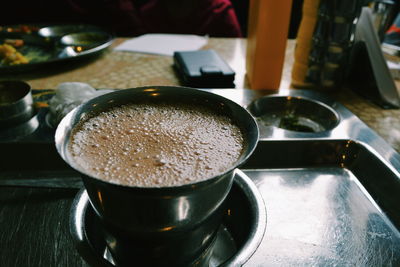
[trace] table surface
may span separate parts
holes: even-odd
[[[69,232],[69,210],[77,189],[51,189],[0,187],[0,258],[1,266],[87,266],[81,258],[73,245]],[[24,74],[0,76],[0,79],[19,79],[27,81],[33,89],[55,89],[61,82],[85,82],[96,88],[128,88],[152,85],[180,85],[179,81],[175,75],[172,66],[173,61],[171,57],[125,52],[117,52],[110,49],[95,60],[63,66],[57,69],[40,71]],[[343,90],[332,94],[333,98],[345,106],[388,142],[395,150],[400,151],[400,110],[384,110],[360,97],[351,91]],[[245,59],[246,39],[210,38],[206,48],[215,49],[228,63],[236,71],[236,88],[249,88],[245,75]],[[280,90],[288,90],[290,86],[290,76],[293,59],[294,41],[289,41]],[[113,45],[120,43],[124,39],[117,39]]]
[[[87,83],[96,88],[108,88],[119,89],[153,85],[181,85],[172,68],[173,57],[129,52],[113,51],[112,48],[94,60],[65,66],[52,70],[37,71],[27,74],[0,76],[0,79],[19,79],[27,81],[34,89],[54,89],[59,84],[65,82],[82,82]],[[337,92],[330,93],[332,98],[345,106],[375,131],[398,152],[400,152],[400,110],[392,109],[383,109],[361,97],[350,90],[343,89]],[[214,49],[226,60],[236,73],[235,84],[237,89],[250,87],[246,78],[245,67],[246,39],[232,38],[210,38],[204,49]],[[288,41],[280,90],[290,89],[291,73],[295,43],[294,39]],[[122,42],[124,38],[117,38],[111,47],[113,47]]]

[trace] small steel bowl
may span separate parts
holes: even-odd
[[[30,85],[22,81],[0,81],[0,129],[8,128],[25,122],[29,120],[33,117],[34,113],[33,101],[31,91]]]
[[[61,45],[68,46],[73,46],[85,48],[98,46],[98,45],[109,42],[112,38],[108,33],[99,31],[93,31],[91,32],[72,33],[70,34],[64,35],[60,40]]]
[[[298,96],[266,96],[258,99],[251,103],[249,107],[250,112],[257,118],[261,125],[266,126],[274,126],[285,130],[308,133],[316,133],[329,131],[335,128],[341,120],[338,114],[334,109],[323,103],[316,100]]]

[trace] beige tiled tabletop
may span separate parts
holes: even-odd
[[[21,79],[29,83],[33,89],[53,89],[63,82],[85,82],[96,88],[111,88],[115,89],[124,88],[129,88],[148,85],[179,85],[179,81],[172,68],[173,57],[127,52],[113,51],[112,48],[94,60],[82,63],[68,63],[55,69],[50,69],[15,75],[0,76],[0,79]],[[394,149],[400,152],[400,110],[385,110],[366,100],[349,90],[342,90],[332,94],[333,98],[345,106],[388,142]],[[210,38],[205,48],[210,48],[216,50],[236,72],[235,88],[249,88],[245,75],[245,62],[246,40],[234,38]],[[287,46],[285,62],[281,85],[281,90],[290,88],[291,67],[293,62],[294,41],[290,40]],[[118,39],[113,43],[113,47],[124,40],[123,39]]]

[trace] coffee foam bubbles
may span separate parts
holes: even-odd
[[[152,104],[131,104],[113,108],[81,123],[74,130],[69,148],[75,162],[89,174],[100,179],[124,185],[143,187],[176,186],[195,182],[213,177],[229,169],[239,158],[243,150],[243,137],[238,127],[232,123],[227,116],[219,115],[210,109],[199,106],[175,104]]]

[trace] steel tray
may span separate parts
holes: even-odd
[[[400,155],[359,119],[340,104],[316,92],[296,90],[290,90],[271,95],[258,91],[231,89],[213,89],[212,92],[225,96],[248,108],[259,121],[260,133],[260,142],[255,152],[241,170],[251,178],[258,188],[265,202],[267,213],[267,222],[266,231],[260,246],[244,266],[400,266]],[[29,186],[42,186],[40,180],[47,181],[60,178],[67,183],[58,187],[68,187],[68,179],[71,178],[71,187],[77,187],[76,174],[67,168],[56,155],[51,138],[45,137],[52,131],[45,127],[40,127],[33,135],[17,140],[0,142],[2,154],[8,156],[1,159],[3,163],[0,169],[0,184],[9,185],[35,180]],[[44,187],[57,187],[51,182]],[[35,148],[35,157],[28,154]],[[41,159],[46,156],[48,160],[45,164]],[[0,220],[0,225],[5,225],[6,220]],[[29,257],[29,262],[39,262]],[[9,248],[1,246],[3,251]]]
[[[242,169],[256,184],[265,202],[268,220],[265,236],[261,245],[245,266],[400,266],[400,178],[400,157],[388,144],[355,116],[341,105],[314,92],[304,91],[290,91],[279,94],[260,97],[254,92],[246,92],[256,97],[242,97],[246,95],[235,94],[234,99],[251,110],[258,118],[261,136],[257,150]],[[308,132],[307,127],[293,130],[285,123],[281,124],[268,120],[272,117],[283,117],[286,115],[302,117],[304,125],[313,128],[314,132]],[[217,91],[227,96],[235,92]]]

